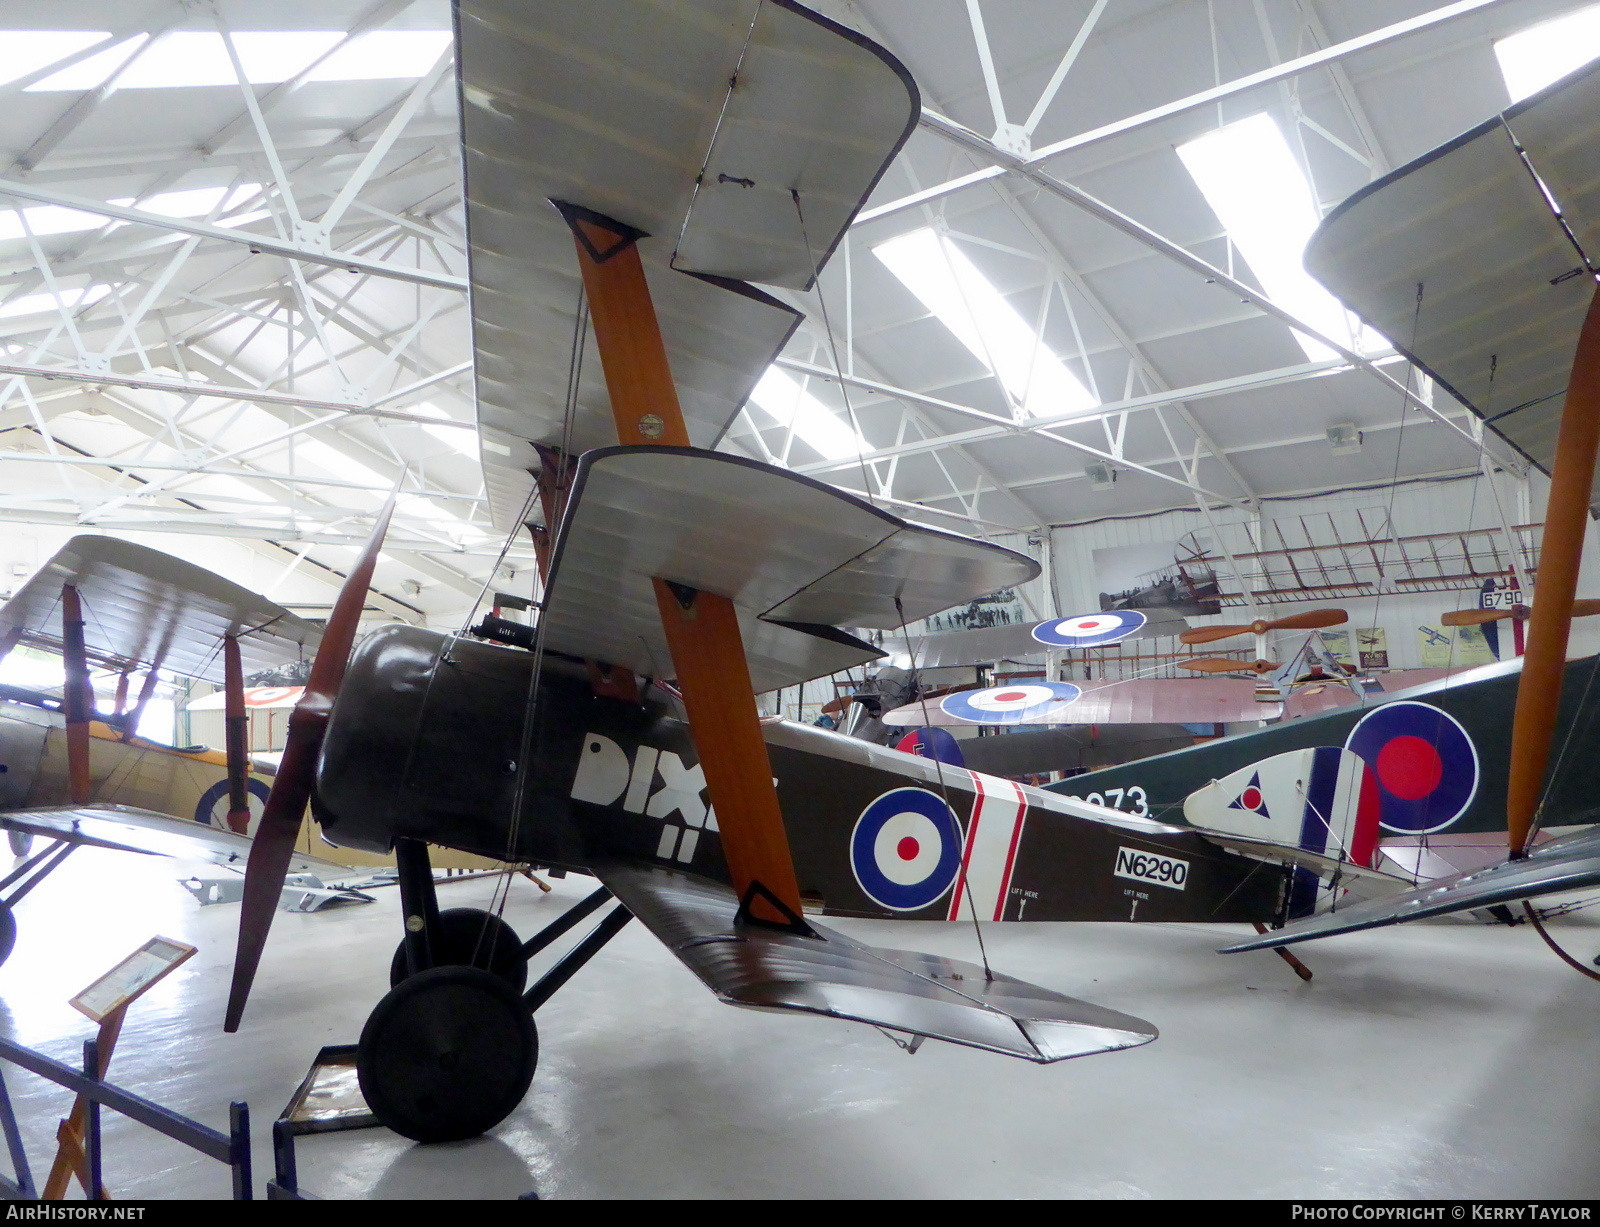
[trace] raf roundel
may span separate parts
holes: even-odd
[[[1029,682],[950,694],[941,699],[940,707],[947,715],[969,722],[991,724],[1010,724],[1051,720],[1061,717],[1066,707],[1082,694],[1080,688],[1069,683]]]
[[[927,907],[943,896],[954,885],[961,863],[962,833],[953,811],[940,796],[920,788],[900,788],[881,795],[865,808],[852,831],[850,846],[851,865],[858,884],[877,904],[894,911],[914,911]]]
[[[1084,648],[1102,646],[1117,642],[1134,634],[1144,627],[1147,621],[1146,616],[1135,610],[1115,610],[1046,621],[1033,627],[1031,633],[1035,640],[1047,646],[1061,648]]]
[[[1474,743],[1461,725],[1444,711],[1425,703],[1404,700],[1379,707],[1358,721],[1347,738],[1346,748],[1362,758],[1376,782],[1380,801],[1379,822],[1388,830],[1410,835],[1439,831],[1457,820],[1473,802],[1479,782],[1479,761]]]

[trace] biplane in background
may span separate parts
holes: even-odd
[[[1033,560],[980,541],[906,522],[861,499],[778,467],[710,450],[795,326],[796,314],[750,282],[805,290],[918,118],[918,93],[902,67],[881,47],[787,0],[663,4],[612,0],[604,22],[579,5],[462,0],[456,6],[480,429],[490,500],[507,532],[531,527],[547,560],[536,628],[485,620],[468,636],[394,625],[354,639],[384,523],[349,577],[323,635],[250,856],[227,1029],[238,1029],[307,806],[333,843],[396,854],[404,920],[387,993],[364,1025],[356,1065],[367,1103],[384,1124],[421,1141],[468,1137],[501,1121],[526,1093],[538,1055],[533,1013],[634,917],[726,1003],[867,1022],[918,1043],[930,1037],[1041,1062],[1129,1048],[1156,1038],[1152,1024],[958,961],[863,945],[818,923],[816,915],[956,921],[1133,919],[1273,923],[1287,916],[1295,874],[1190,829],[1053,794],[812,727],[758,718],[754,695],[858,667],[883,653],[842,628],[888,631],[1038,574]],[[430,846],[593,874],[601,888],[541,933],[524,942],[495,914],[449,923],[434,898]],[[530,988],[527,961],[610,900],[617,906]],[[1289,849],[1356,886],[1405,887],[1410,881]],[[588,317],[603,372],[579,361]]]
[[[230,713],[228,750],[165,745],[135,734],[161,671],[223,685],[227,681],[295,662],[318,643],[320,630],[253,592],[193,565],[143,546],[106,537],[71,538],[0,610],[0,658],[20,645],[62,655],[66,683],[59,695],[9,685],[0,701],[0,822],[19,861],[0,883],[0,962],[8,955],[17,934],[12,907],[82,845],[180,857],[241,870],[250,848],[249,830],[269,794],[270,766],[247,753],[243,711]],[[328,903],[362,901],[367,896],[321,883],[349,876],[350,857],[338,863],[303,840],[295,855],[296,880],[285,901],[304,911]],[[121,675],[117,711],[97,712],[89,672],[96,665]],[[129,682],[140,669],[145,677],[129,703]],[[51,842],[32,854],[36,838]],[[361,863],[382,863],[362,853]]]

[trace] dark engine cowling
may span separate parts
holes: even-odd
[[[546,658],[535,715],[534,760],[526,774],[529,794],[513,833],[514,801],[533,653],[397,624],[371,633],[356,648],[335,704],[319,764],[314,810],[330,841],[342,845],[387,852],[396,836],[412,837],[496,858],[555,864],[581,863],[566,820],[571,777],[584,728],[565,729],[560,710],[586,707],[595,700],[580,665]]]

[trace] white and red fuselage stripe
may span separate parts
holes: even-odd
[[[972,813],[965,836],[961,868],[951,898],[948,919],[1002,920],[1020,837],[1027,812],[1027,800],[1018,783],[969,771],[975,790]]]

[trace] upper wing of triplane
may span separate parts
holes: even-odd
[[[857,1021],[1044,1063],[1142,1045],[1158,1037],[1151,1023],[962,962],[933,955],[868,946],[812,923],[810,935],[739,921],[738,902],[729,888],[697,876],[657,866],[611,864],[595,866],[599,879],[658,938],[724,1002],[755,1009],[799,1011]]]
[[[746,282],[807,288],[917,120],[920,99],[906,69],[876,44],[788,0],[699,0],[691,5],[612,0],[601,6],[561,0],[457,0],[459,55],[479,422],[488,487],[497,523],[511,527],[531,488],[528,471],[540,468],[532,444],[559,445],[572,454],[617,442],[600,364],[589,356],[568,409],[568,377],[580,292],[571,231],[548,200],[571,202],[636,228],[649,236],[639,243],[691,442],[713,446],[797,324],[798,313]]]

